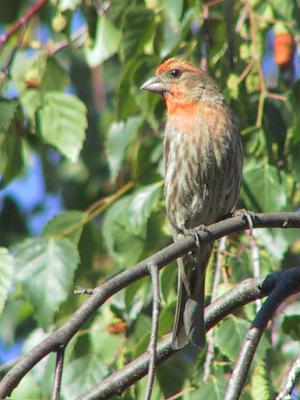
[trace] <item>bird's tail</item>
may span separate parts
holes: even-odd
[[[178,296],[176,312],[173,330],[172,347],[177,350],[191,342],[202,349],[205,344],[204,302],[205,286],[205,272],[212,250],[213,244],[207,244],[198,250],[196,255],[187,255],[182,258],[178,259]]]

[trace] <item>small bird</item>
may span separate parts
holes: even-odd
[[[188,234],[197,234],[197,226],[213,224],[234,210],[239,194],[243,160],[240,132],[236,122],[225,100],[214,79],[205,72],[188,61],[180,58],[171,58],[162,63],[156,70],[155,76],[146,81],[140,89],[161,94],[165,100],[167,111],[167,119],[165,128],[164,145],[165,186],[164,191],[167,216],[171,227],[174,241]],[[205,271],[212,251],[213,244],[198,245],[195,251],[178,259],[178,297],[173,332],[172,345],[173,349],[179,349],[191,342],[202,349],[205,344],[204,302]]]

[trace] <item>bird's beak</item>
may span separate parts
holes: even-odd
[[[154,76],[146,81],[140,88],[140,90],[145,90],[156,93],[162,93],[166,91],[165,85],[163,83],[160,77]]]

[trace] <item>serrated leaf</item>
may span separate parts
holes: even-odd
[[[71,241],[76,245],[78,244],[81,234],[83,226],[83,222],[87,215],[85,212],[77,211],[67,211],[53,217],[46,225],[43,230],[43,236],[49,236],[56,237],[67,238]]]
[[[90,389],[95,385],[101,381],[108,373],[108,369],[106,365],[101,362],[98,355],[92,354],[88,354],[83,357],[78,358],[65,365],[64,370],[62,381],[62,393],[65,399],[74,399]]]
[[[121,34],[119,30],[113,25],[105,14],[102,14],[98,19],[96,35],[95,42],[92,48],[85,46],[85,51],[87,62],[90,67],[94,67],[100,64],[109,58],[118,51],[121,39]]]
[[[201,388],[197,389],[196,390],[191,392],[187,395],[188,400],[204,399],[209,400],[223,400],[227,383],[223,380],[219,379],[211,378],[206,382],[201,384]]]
[[[0,100],[0,129],[7,130],[9,127],[15,114],[17,109],[18,103],[16,100],[10,100],[2,98]]]
[[[109,130],[107,139],[106,144],[106,149],[110,171],[112,182],[116,179],[120,170],[125,154],[127,148],[129,144],[133,142],[136,137],[143,120],[142,117],[133,116],[127,119],[126,121],[116,122],[112,124]]]
[[[65,301],[72,285],[75,271],[79,262],[79,256],[76,248],[68,239],[40,238],[26,240],[15,247],[16,274],[17,280],[21,282],[35,310],[35,316],[42,327],[46,330],[52,322],[55,313],[58,309],[61,303]]]
[[[240,350],[240,347],[250,326],[249,322],[245,321],[244,319],[238,318],[234,316],[229,316],[218,326],[216,330],[215,335],[216,344],[222,353],[226,355],[231,361],[235,360]]]
[[[162,181],[154,184],[148,185],[137,190],[131,196],[131,201],[128,208],[128,229],[134,234],[142,234],[144,227],[147,222],[149,217],[156,207],[160,198],[161,191],[162,185]]]
[[[13,273],[14,260],[7,249],[3,247],[0,247],[0,313],[1,313],[4,307],[8,294],[11,285]]]
[[[44,95],[42,107],[38,111],[39,131],[44,140],[58,149],[58,150],[72,161],[76,161],[77,160],[85,138],[85,128],[87,127],[86,110],[85,106],[77,97],[63,93],[57,92],[49,92]]]

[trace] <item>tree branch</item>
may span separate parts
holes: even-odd
[[[274,288],[258,312],[244,340],[230,380],[225,395],[225,400],[238,400],[240,397],[253,358],[262,335],[269,321],[272,317],[279,305],[289,296],[299,291],[300,275],[300,268],[295,268],[268,275],[268,276],[263,284],[269,285],[268,280],[271,280],[271,284]]]
[[[151,276],[153,292],[153,298],[152,321],[152,325],[151,332],[150,341],[148,349],[149,357],[149,361],[148,378],[145,397],[145,400],[150,400],[153,386],[155,372],[156,360],[157,345],[158,333],[159,317],[160,309],[160,300],[159,277],[159,270],[156,264],[150,264],[149,267],[149,272]]]
[[[64,356],[64,347],[61,347],[61,348],[57,350],[56,357],[56,361],[54,378],[53,391],[52,396],[52,400],[59,400],[60,398],[60,393],[62,377],[63,368]]]
[[[31,18],[40,11],[40,10],[47,2],[47,0],[39,0],[29,8],[22,17],[21,17],[10,26],[7,31],[4,32],[0,37],[0,50],[9,38],[23,26],[26,25]]]
[[[181,240],[168,246],[130,268],[115,276],[94,290],[94,292],[80,308],[57,330],[52,333],[32,350],[29,354],[21,358],[16,364],[5,376],[0,383],[0,398],[9,395],[28,371],[42,359],[51,352],[56,351],[61,346],[66,346],[69,341],[79,329],[96,311],[107,299],[130,284],[143,277],[148,275],[148,265],[152,263],[158,266],[159,269],[166,265],[173,260],[192,250],[195,246],[195,237],[187,236]],[[248,223],[240,217],[232,217],[209,226],[209,233],[204,231],[199,232],[198,236],[201,243],[207,243],[215,240],[227,235],[244,230],[248,228]],[[300,213],[292,213],[285,212],[281,213],[264,213],[256,214],[252,217],[254,228],[270,227],[289,228],[300,228]]]
[[[293,390],[300,375],[300,357],[298,357],[293,364],[291,369],[290,370],[287,378],[283,388],[276,398],[276,400],[286,400],[291,399],[291,397]]]

